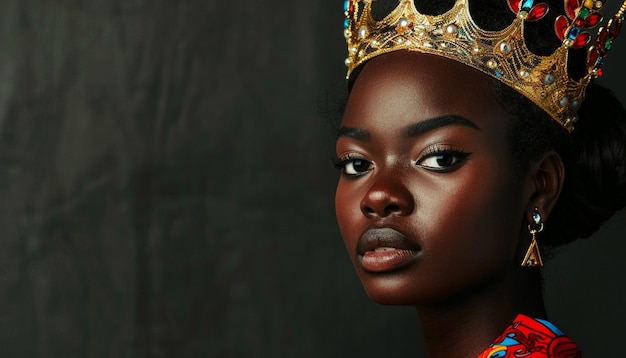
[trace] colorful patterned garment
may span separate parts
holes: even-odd
[[[535,319],[519,314],[514,321],[504,332],[488,349],[478,356],[478,358],[516,358],[520,357],[529,358],[582,358],[582,354],[576,343],[566,336],[557,328],[552,324],[546,321],[538,319]]]

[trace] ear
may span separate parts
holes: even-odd
[[[563,185],[565,174],[563,162],[559,154],[555,150],[550,150],[538,161],[531,165],[528,175],[529,182],[531,186],[531,194],[526,213],[528,222],[532,223],[532,215],[536,207],[543,218],[544,222],[554,207],[560,195]]]

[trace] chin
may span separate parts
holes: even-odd
[[[378,275],[360,272],[360,276],[362,284],[368,296],[375,302],[382,305],[406,306],[435,305],[440,303],[454,301],[461,298],[465,295],[473,295],[472,291],[480,288],[483,285],[477,285],[477,287],[464,285],[450,281],[444,282],[423,281],[406,275],[398,274],[384,274]]]
[[[378,275],[364,274],[361,278],[363,286],[370,299],[379,304],[386,305],[407,305],[414,306],[425,299],[421,296],[419,288],[415,287],[404,280],[400,278],[389,275]],[[371,275],[375,277],[362,277]]]
[[[403,297],[399,297],[396,295],[377,295],[375,296],[369,293],[367,294],[372,300],[378,304],[382,305],[395,306],[414,306],[418,304],[410,299],[406,299]]]

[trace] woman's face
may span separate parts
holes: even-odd
[[[426,304],[451,299],[499,282],[510,269],[519,265],[516,252],[525,212],[530,198],[524,198],[521,181],[515,173],[507,146],[507,124],[511,119],[496,101],[487,76],[456,62],[424,54],[404,52],[393,52],[371,60],[357,78],[348,100],[336,146],[338,165],[342,170],[336,193],[336,212],[340,229],[352,261],[367,292],[377,302],[387,304]]]

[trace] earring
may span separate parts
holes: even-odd
[[[544,227],[541,216],[537,208],[535,208],[532,217],[532,219],[534,226],[528,225],[528,229],[532,237],[531,243],[521,264],[522,267],[542,267],[543,263],[541,257],[539,248],[536,239],[536,234],[543,231]]]

